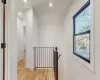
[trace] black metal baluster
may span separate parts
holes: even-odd
[[[56,46],[55,51],[55,55],[56,59],[55,64],[55,80],[58,80],[58,48]]]

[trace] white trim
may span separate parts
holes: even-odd
[[[6,52],[6,80],[17,80],[17,47],[16,49],[17,45],[16,47],[17,41],[16,42],[17,35],[16,37],[17,33],[17,26],[16,28],[17,24],[16,26],[17,21],[17,17],[15,16],[17,16],[15,4],[14,1],[16,0],[7,0],[6,9],[6,41],[7,45]]]

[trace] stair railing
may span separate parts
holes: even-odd
[[[60,58],[61,54],[58,56],[58,48],[56,46],[53,51],[54,53],[54,72],[55,80],[58,80],[58,59]]]

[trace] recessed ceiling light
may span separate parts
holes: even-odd
[[[53,7],[53,5],[51,1],[49,4],[49,7]]]
[[[23,2],[27,4],[27,0],[23,0],[25,1]]]

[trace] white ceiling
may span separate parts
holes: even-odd
[[[17,7],[16,6],[17,10],[18,11],[22,11],[29,8],[33,7],[42,3],[48,0],[27,0],[28,3],[26,4],[25,5],[24,0],[15,0],[16,2],[15,3]]]
[[[32,7],[36,10],[38,16],[40,19],[43,15],[48,14],[54,14],[55,16],[55,14],[62,20],[63,20],[67,11],[70,4],[71,4],[72,0],[27,0],[28,3],[26,4],[25,5],[24,0],[16,0],[16,5],[18,13],[19,12]],[[51,8],[48,6],[49,2],[52,2],[53,6],[53,8]]]
[[[60,8],[64,8],[68,6],[72,0],[27,0],[28,3],[26,4],[25,5],[24,0],[16,0],[15,5],[16,3],[17,9],[17,11],[22,11],[29,8],[38,6],[39,7],[43,7],[41,8],[46,7],[47,7],[49,2],[53,2],[54,9],[56,9],[56,11],[60,9]]]
[[[43,18],[48,19],[46,20],[50,19],[48,20],[52,22],[57,19],[59,19],[59,22],[65,22],[63,21],[65,18],[65,16],[70,5],[72,1],[73,0],[51,0],[53,1],[49,0],[50,1],[45,1],[45,2],[40,4],[40,5],[35,6],[35,9],[39,18],[40,21],[38,21],[43,23],[42,20],[43,22]],[[53,6],[51,9],[48,4],[50,3],[48,2],[52,2]],[[52,16],[56,16],[56,19],[54,17]],[[44,15],[45,15],[46,16],[44,16]]]

